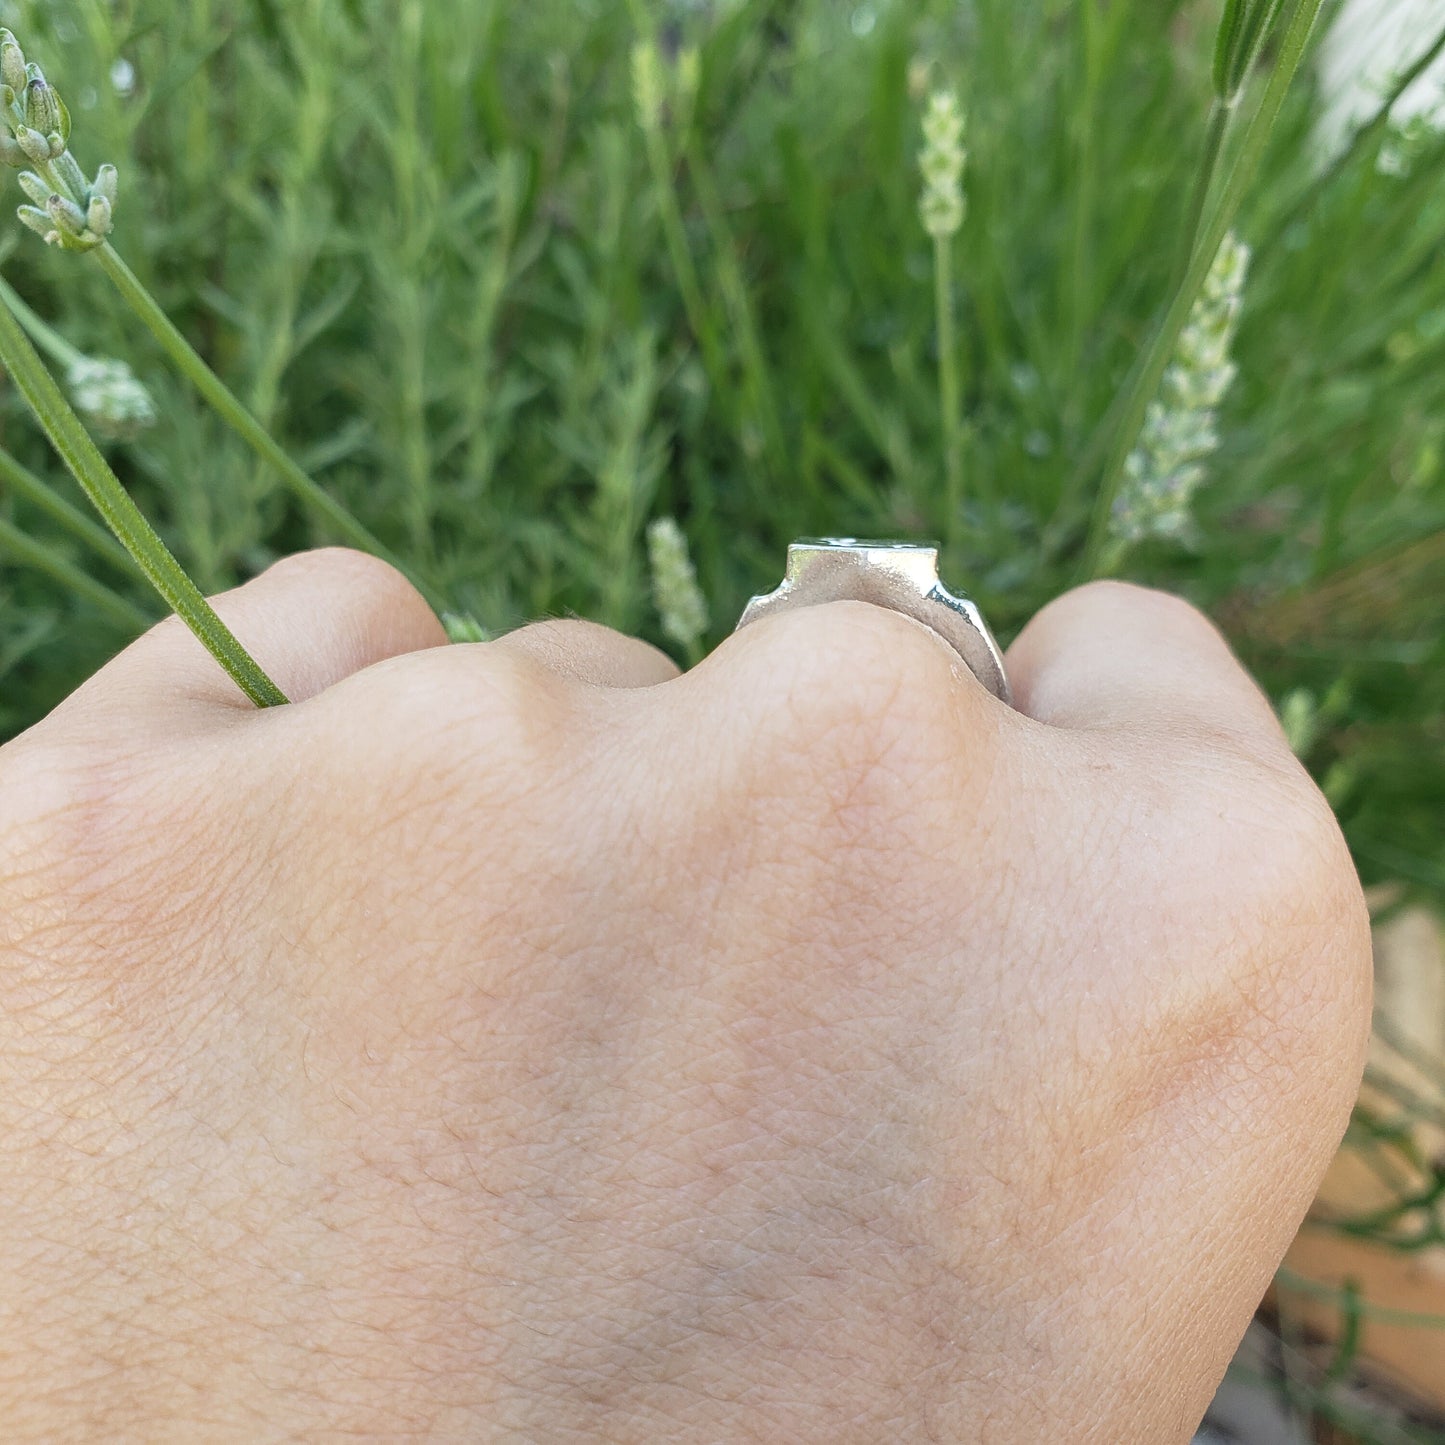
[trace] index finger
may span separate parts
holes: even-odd
[[[217,613],[291,702],[301,702],[379,661],[444,644],[446,633],[419,593],[391,566],[364,553],[330,547],[286,558],[244,585],[211,600]],[[177,617],[156,626],[124,650],[55,710],[40,728],[88,740],[121,736],[148,742],[199,732],[257,714],[240,690]]]

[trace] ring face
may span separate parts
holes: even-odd
[[[983,685],[1006,704],[1012,699],[999,649],[975,603],[946,590],[938,576],[937,545],[838,538],[797,540],[788,547],[786,578],[774,592],[752,598],[737,624],[739,629],[766,616],[791,608],[841,600],[864,601],[896,610],[928,626],[953,647]]]

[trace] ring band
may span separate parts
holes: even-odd
[[[864,601],[892,609],[925,624],[953,648],[986,689],[1007,704],[1012,699],[999,649],[976,604],[945,589],[938,575],[937,545],[839,538],[801,539],[789,545],[785,581],[773,592],[752,598],[737,624],[739,629],[766,616],[792,608],[842,600]]]

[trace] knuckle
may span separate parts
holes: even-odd
[[[33,758],[40,746],[37,739],[43,735],[41,729],[36,729],[0,746],[0,824],[8,823],[17,802],[19,789],[33,768]]]
[[[1258,807],[1270,808],[1270,821],[1247,831],[1239,846],[1253,855],[1245,895],[1246,974],[1238,990],[1239,1012],[1225,1008],[1239,1078],[1248,1081],[1235,1096],[1261,1127],[1293,1127],[1309,1146],[1332,1150],[1356,1096],[1370,1031],[1373,974],[1369,919],[1363,895],[1345,840],[1326,802],[1302,769],[1275,764],[1267,777],[1262,765],[1254,779]]]
[[[1221,873],[1227,880],[1227,925],[1240,942],[1236,955],[1244,974],[1235,978],[1242,997],[1277,1047],[1292,1055],[1327,1048],[1336,1052],[1362,1046],[1368,1024],[1371,965],[1369,921],[1361,887],[1341,829],[1322,794],[1294,759],[1256,760],[1233,767],[1226,828],[1217,834]]]
[[[343,682],[320,699],[324,706],[302,732],[308,765],[291,795],[288,825],[304,838],[348,838],[343,865],[327,863],[324,883],[306,887],[327,897],[348,895],[363,878],[390,889],[398,859],[427,860],[413,877],[414,897],[435,898],[444,912],[523,906],[499,890],[498,879],[525,877],[528,867],[551,866],[574,842],[578,797],[595,795],[577,781],[585,776],[594,755],[571,721],[574,690],[534,661],[483,645],[410,655]]]
[[[936,680],[927,675],[928,664],[935,661],[936,645],[925,636],[921,639],[929,655],[920,660],[916,625],[880,608],[864,603],[836,603],[802,609],[777,629],[776,643],[760,661],[770,671],[772,688],[781,707],[775,717],[819,747],[835,742],[844,755],[871,745],[898,719],[899,711],[918,699],[918,683],[931,690]]]
[[[1116,843],[1103,850],[1107,926],[1129,941],[1119,953],[1130,964],[1114,976],[1110,1042],[1104,1051],[1141,1102],[1186,1104],[1197,1120],[1212,1119],[1232,1129],[1275,1130],[1301,1099],[1321,1138],[1343,1123],[1358,1085],[1370,1020],[1371,956],[1367,913],[1353,863],[1327,802],[1292,759],[1258,759],[1220,747],[1208,758],[1145,760],[1127,785],[1114,776]]]
[[[827,805],[828,814],[837,824],[878,827],[909,812],[927,781],[963,761],[962,737],[983,738],[988,726],[971,680],[962,678],[964,664],[923,625],[890,610],[867,603],[841,602],[808,607],[780,621],[760,643],[755,660],[769,704],[764,727],[772,745],[800,764],[800,777]]]
[[[574,644],[617,635],[610,629],[586,619],[566,617],[548,617],[529,622],[504,636],[512,644],[523,643],[533,648],[534,655],[549,661],[565,659]]]
[[[1360,980],[1368,980],[1371,958],[1369,920],[1363,892],[1342,831],[1327,801],[1300,768],[1293,786],[1293,843],[1282,871],[1276,903],[1279,915],[1298,930],[1301,942],[1300,961],[1318,987],[1334,982],[1348,996],[1358,996]]]
[[[268,570],[271,576],[314,586],[333,596],[340,595],[368,603],[381,615],[400,609],[426,605],[410,581],[393,565],[368,553],[344,547],[325,547],[295,554],[278,560]]]
[[[462,684],[452,715],[452,726],[462,729],[465,736],[475,740],[479,722],[489,759],[489,771],[531,772],[552,767],[575,734],[578,693],[575,684],[533,658],[485,647],[479,667],[457,671]]]
[[[79,810],[90,811],[83,799],[95,786],[84,787],[70,751],[41,742],[21,741],[0,749],[0,846],[7,863],[29,852],[48,852],[40,845],[53,834],[65,832],[65,824]]]
[[[1251,824],[1238,841],[1240,857],[1249,859],[1250,901],[1254,913],[1267,926],[1285,922],[1333,937],[1351,932],[1347,925],[1362,894],[1339,825],[1322,794],[1294,760],[1260,760],[1243,768],[1237,785],[1242,799],[1247,798]]]
[[[677,676],[679,669],[667,655],[650,644],[599,623],[585,619],[553,617],[532,622],[499,639],[504,650],[525,652],[553,671],[581,682],[611,686],[635,682],[668,680]]]
[[[154,623],[133,642],[127,652],[129,658],[149,660],[159,658],[174,657],[179,649],[187,650],[196,645],[194,635],[180,616],[171,613]],[[87,686],[97,685],[94,679]],[[69,705],[62,702],[62,710]]]
[[[498,800],[533,785],[538,775],[554,771],[575,733],[576,689],[563,678],[524,654],[487,645],[466,649],[443,648],[405,656],[347,680],[320,699],[328,715],[322,728],[336,742],[335,765],[348,771],[360,765],[404,790],[415,785],[419,772]],[[407,738],[407,765],[378,766],[378,758],[390,754],[396,738]]]
[[[1103,620],[1111,620],[1123,614],[1136,618],[1142,612],[1149,612],[1184,629],[1192,628],[1216,638],[1220,635],[1214,623],[1196,606],[1176,594],[1117,579],[1098,579],[1083,584],[1067,593],[1049,606],[1066,605],[1081,615],[1100,614]]]

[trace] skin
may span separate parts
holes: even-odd
[[[491,644],[455,648],[398,575],[354,553],[293,557],[216,605],[296,704],[254,712],[175,622],[155,628],[0,756],[0,1413],[6,1440],[304,1440],[1173,1442],[1195,1426],[1341,1135],[1361,1072],[1370,1001],[1368,925],[1355,873],[1328,807],[1292,756],[1267,703],[1206,619],[1177,599],[1113,583],[1073,591],[1037,616],[1008,654],[1019,711],[997,704],[926,627],[868,604],[835,603],[756,623],[684,676],[649,646],[582,622],[538,624]]]

